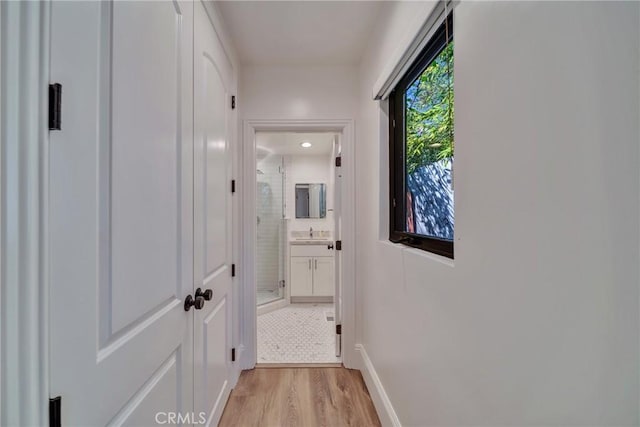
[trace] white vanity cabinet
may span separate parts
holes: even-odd
[[[313,259],[313,296],[333,296],[334,292],[334,261],[333,257],[317,257]]]
[[[333,249],[329,249],[330,244],[332,247],[332,242],[317,242],[301,244],[296,242],[292,242],[291,249],[290,269],[291,295],[292,298],[301,297],[332,297],[334,293],[334,256]]]
[[[305,296],[309,296],[313,295],[313,269],[312,271],[313,258],[309,257],[291,257],[290,267],[291,267],[290,277],[291,285],[291,297]]]

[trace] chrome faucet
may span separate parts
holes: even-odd
[[[313,229],[314,228],[310,227],[309,234],[309,235],[312,240],[313,236]]]

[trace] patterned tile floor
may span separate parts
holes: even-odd
[[[333,319],[333,304],[314,304],[292,304],[286,307],[258,316],[258,363],[341,363],[341,358],[335,356],[335,322],[327,320],[327,316]]]

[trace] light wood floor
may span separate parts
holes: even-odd
[[[258,426],[262,427],[283,426],[307,427],[320,426],[334,427],[345,426],[381,426],[360,371],[341,368],[258,368],[243,372],[225,407],[219,426],[224,427],[239,427]]]

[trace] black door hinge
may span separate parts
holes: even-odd
[[[236,350],[237,349],[233,348],[231,350],[231,360],[233,363],[236,359]]]
[[[237,181],[233,180],[231,182],[231,192],[234,193],[235,193],[236,189],[236,182]]]
[[[62,87],[60,83],[49,84],[49,130],[61,130],[61,105]]]
[[[337,335],[341,335],[341,324],[337,324],[336,327],[336,333]]]
[[[335,243],[335,249],[339,251],[342,250],[342,244],[341,240],[337,240]]]
[[[61,427],[61,396],[57,396],[49,399],[49,427]]]
[[[232,96],[231,97],[231,108],[234,109],[236,108],[236,96],[234,95]]]
[[[339,156],[335,158],[335,166],[337,167],[341,167],[341,156]]]
[[[231,276],[234,277],[236,276],[236,265],[234,264],[232,264],[231,269]]]

